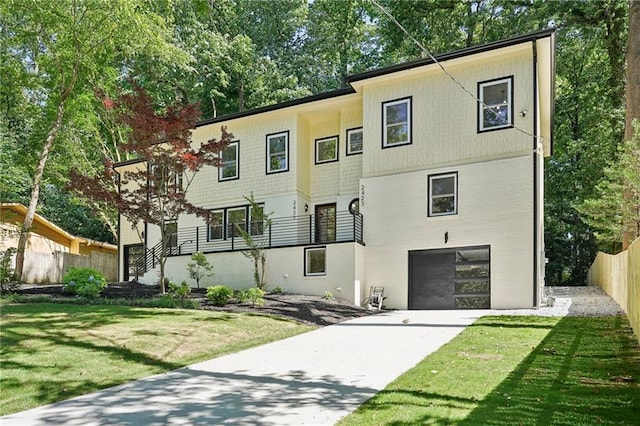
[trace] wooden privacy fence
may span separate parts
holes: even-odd
[[[635,334],[640,343],[640,237],[630,245],[628,250],[616,255],[611,255],[599,252],[589,271],[587,278],[588,285],[599,286],[617,302],[626,312]]]
[[[25,254],[25,261],[23,273],[23,281],[27,283],[61,283],[65,273],[70,267],[83,268],[91,268],[103,274],[109,282],[117,281],[117,255],[95,252],[88,256],[73,254],[64,252],[44,253],[27,251]]]

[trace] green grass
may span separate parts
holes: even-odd
[[[640,349],[626,318],[619,316],[597,318],[484,317],[466,329],[458,336],[403,375],[341,422],[341,426],[354,425],[549,425],[640,424]]]
[[[40,303],[2,306],[0,318],[0,416],[68,398],[237,351],[311,330],[312,327],[279,318],[255,314],[242,314],[172,309],[136,308],[120,306],[91,306]]]

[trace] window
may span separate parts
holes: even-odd
[[[478,105],[478,131],[480,132],[513,127],[513,76],[510,77],[478,83],[478,97],[481,101]]]
[[[433,175],[429,176],[429,208],[428,216],[440,216],[457,214],[457,173],[450,173],[448,174]]]
[[[349,212],[353,215],[359,214],[360,206],[359,198],[354,198],[349,204]]]
[[[326,275],[326,247],[321,247],[305,248],[304,254],[305,256],[305,265],[304,276],[322,276]]]
[[[183,190],[184,179],[183,168],[181,165],[176,165],[172,167],[168,165],[162,165],[154,164],[150,166],[149,175],[152,176],[149,180],[149,187],[151,191],[151,195],[154,196],[160,195],[165,197],[169,192],[174,193],[181,193]],[[156,186],[158,186],[160,190],[156,191]]]
[[[177,247],[178,232],[177,221],[168,221],[164,223],[164,233],[167,244],[167,248],[171,249]]]
[[[239,207],[235,208],[227,209],[227,231],[228,229],[227,237],[237,237],[241,236],[240,229],[245,230],[246,228],[246,219],[247,207]]]
[[[239,142],[237,141],[232,142],[223,150],[221,155],[222,159],[222,165],[219,169],[219,181],[223,181],[237,179],[239,178],[238,157],[239,159]]]
[[[348,129],[347,132],[347,155],[351,155],[358,154],[362,153],[363,149],[363,130],[360,126],[360,128]]]
[[[215,210],[210,212],[209,220],[210,220],[209,226],[208,241],[224,239],[225,236],[224,231],[224,210]]]
[[[254,236],[263,234],[264,224],[264,205],[257,205],[254,207],[249,205],[250,221],[250,234]]]
[[[392,101],[384,102],[382,110],[383,136],[382,148],[404,145],[412,143],[411,136],[411,109],[412,97]]]
[[[315,163],[318,164],[336,161],[338,160],[338,136],[329,137],[320,139],[316,139],[315,144]]]
[[[247,223],[251,235],[262,235],[264,231],[264,204],[258,204],[255,208],[249,205],[235,207],[210,211],[208,233],[208,241],[233,238],[234,237],[241,237],[240,229],[244,230],[247,229]]]
[[[267,155],[266,173],[268,174],[288,171],[288,151],[289,145],[288,141],[289,137],[289,131],[279,133],[266,135]]]

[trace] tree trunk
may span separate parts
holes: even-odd
[[[627,60],[626,81],[626,107],[625,130],[625,140],[632,140],[634,131],[633,124],[633,120],[640,120],[640,0],[629,0],[629,16],[628,35],[626,59]],[[635,237],[634,233],[628,231],[623,233],[623,250],[626,250]],[[625,193],[625,202],[630,202],[631,194]]]
[[[34,176],[33,185],[29,206],[22,226],[17,248],[15,273],[19,281],[22,281],[26,246],[28,238],[28,234],[33,222],[39,199],[40,187],[46,164],[48,160],[49,153],[62,124],[65,110],[65,104],[77,81],[79,69],[79,62],[76,62],[73,67],[69,84],[61,91],[56,114],[56,118],[47,135],[36,171]]]
[[[56,119],[47,136],[34,177],[29,206],[25,216],[20,235],[17,248],[15,274],[21,282],[22,278],[24,266],[25,252],[29,232],[34,220],[35,214],[39,199],[40,188],[44,171],[48,158],[49,153],[58,132],[61,126],[64,113],[64,107],[66,95],[60,101],[57,110]]]

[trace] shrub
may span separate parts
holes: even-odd
[[[169,293],[170,297],[180,302],[180,306],[184,306],[185,300],[191,292],[191,288],[186,281],[182,281],[182,282],[179,286],[171,281],[169,284]]]
[[[77,268],[71,267],[67,272],[63,278],[63,291],[91,299],[97,298],[107,286],[106,278],[98,272],[90,268]]]
[[[237,295],[241,303],[249,302],[253,306],[264,306],[264,296],[265,292],[257,287],[254,287],[247,290],[241,292]]]
[[[1,253],[0,262],[0,294],[13,293],[19,289],[19,281],[15,274],[11,263],[13,254],[17,251],[12,247]]]
[[[324,294],[323,298],[327,300],[334,300],[335,298],[333,294],[329,291],[328,290],[324,292]]]
[[[278,286],[277,286],[272,290],[272,294],[282,294],[283,292],[283,291],[282,287]]]
[[[233,292],[230,288],[223,285],[216,285],[207,288],[206,297],[209,300],[216,306],[223,306],[228,303],[229,299],[233,296]]]

